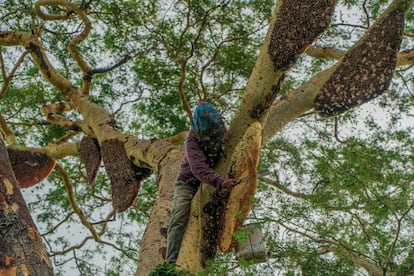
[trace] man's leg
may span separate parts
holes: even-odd
[[[171,211],[171,218],[168,230],[167,239],[167,250],[166,263],[175,263],[177,259],[179,252],[184,233],[188,222],[191,205],[191,201],[193,197],[197,190],[197,188],[190,185],[186,183],[178,181],[176,184],[174,196],[173,201],[173,205]]]

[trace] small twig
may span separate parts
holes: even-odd
[[[11,125],[20,126],[44,126],[51,125],[51,123],[46,121],[44,121],[29,123],[19,122],[7,121],[7,124]]]
[[[92,69],[91,70],[87,72],[86,77],[91,77],[95,74],[100,73],[105,73],[114,69],[124,64],[133,58],[131,56],[127,54],[121,60],[114,64],[106,67],[104,67]]]
[[[112,243],[106,241],[102,241],[99,243],[103,243],[102,244],[110,246],[124,254],[126,257],[137,262],[139,260],[135,258],[134,258],[124,250],[121,248]]]
[[[76,249],[80,249],[81,248],[85,245],[88,240],[91,240],[95,238],[92,236],[88,236],[86,237],[85,237],[83,241],[82,241],[77,245],[64,249],[66,250],[58,251],[51,251],[50,254],[52,256],[59,256],[67,254],[67,253]]]
[[[1,47],[0,49],[0,63],[2,68],[3,82],[2,89],[1,87],[0,94],[0,100],[4,97],[9,84],[17,70],[26,57],[29,53],[29,51],[28,50],[24,51],[20,57],[11,71],[9,75],[8,76],[5,70],[5,67],[2,54],[1,53]]]
[[[92,235],[95,240],[96,241],[100,241],[100,234],[98,234],[96,230],[92,224],[88,221],[83,212],[77,203],[77,202],[75,198],[73,187],[69,176],[65,169],[58,164],[56,164],[55,169],[57,172],[61,174],[68,195],[69,201],[74,211],[79,217],[82,224],[87,227],[92,234]]]
[[[79,272],[82,273],[81,271],[82,269],[81,270],[81,265],[79,263],[79,259],[76,254],[76,250],[74,250],[72,251],[75,262],[76,265]],[[83,276],[83,274],[80,275]]]
[[[364,0],[363,4],[362,5],[364,13],[366,17],[366,22],[368,29],[370,26],[370,19],[368,11],[366,7],[367,0]]]
[[[350,140],[341,140],[338,135],[338,118],[336,115],[334,118],[334,136],[337,142],[342,143],[340,144],[344,144],[348,142]]]
[[[186,24],[183,31],[181,33],[179,38],[178,45],[177,49],[174,55],[174,60],[179,64],[181,68],[180,77],[177,85],[178,93],[184,109],[188,116],[190,123],[192,120],[192,113],[187,100],[185,96],[183,85],[186,79],[187,69],[187,63],[192,57],[194,53],[194,43],[192,43],[192,47],[190,52],[186,58],[181,59],[179,56],[182,50],[184,43],[183,44],[184,37],[186,33],[190,28],[191,24],[190,25],[191,5],[190,1],[186,1],[188,5],[188,10],[186,14]],[[200,36],[200,31],[196,36],[195,42]]]
[[[112,116],[114,116],[119,112],[122,110],[123,106],[124,106],[131,103],[137,102],[141,99],[142,95],[142,91],[138,98],[133,99],[122,103],[120,105],[112,114]]]
[[[397,221],[397,227],[396,231],[395,236],[392,243],[388,253],[386,263],[385,261],[383,269],[385,273],[387,269],[392,261],[393,254],[399,237],[401,232],[401,225],[402,221],[407,214],[413,209],[414,205],[414,201],[412,201],[410,205],[400,218],[396,217]]]
[[[51,34],[59,36],[66,35],[72,35],[76,33],[78,31],[68,32],[58,32],[51,30],[47,28],[43,28],[43,30]]]
[[[104,220],[99,221],[91,223],[94,225],[103,224],[105,224],[110,221],[114,221],[116,220],[115,217],[116,212],[115,211],[111,211]]]
[[[54,226],[48,231],[40,235],[43,237],[44,237],[52,233],[64,223],[76,212],[71,212],[69,213],[68,213],[64,219]]]
[[[71,138],[72,138],[78,134],[80,133],[77,131],[70,131],[70,132],[63,136],[57,139],[54,143],[56,144],[60,144],[66,142]]]
[[[304,199],[308,199],[312,197],[312,195],[301,193],[296,192],[289,189],[284,186],[277,181],[273,181],[266,178],[261,178],[264,182],[273,186],[280,190],[284,193],[293,197],[298,198]]]
[[[305,113],[304,113],[299,116],[298,118],[302,118],[310,116],[316,114],[316,112],[314,111],[310,111]]]
[[[3,55],[2,50],[2,46],[0,46],[0,65],[3,78],[4,79],[8,78],[7,77],[7,75],[5,67]]]
[[[368,29],[368,27],[363,25],[352,24],[346,23],[336,23],[338,24],[333,24],[333,26],[342,26],[351,27],[364,29]]]
[[[408,82],[404,77],[399,71],[395,72],[398,74],[398,77],[399,75],[404,85],[408,92],[411,96],[414,96],[414,95],[409,86]]]
[[[9,144],[12,145],[17,145],[16,137],[12,131],[8,126],[7,123],[1,113],[0,116],[0,133],[4,135],[4,137]]]

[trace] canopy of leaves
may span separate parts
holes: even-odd
[[[381,268],[403,273],[414,272],[412,233],[414,229],[413,150],[413,66],[398,67],[389,91],[372,102],[334,119],[322,119],[311,113],[290,123],[262,149],[260,168],[270,168],[273,174],[260,183],[254,211],[249,219],[263,226],[270,254],[267,263],[259,264],[238,260],[231,254],[219,256],[206,273],[218,274],[231,271],[247,275],[271,275],[278,273],[289,275],[343,275],[366,274],[361,259]],[[192,1],[84,0],[71,2],[82,6],[91,21],[94,31],[78,47],[86,61],[95,69],[108,68],[123,60],[127,61],[107,72],[94,75],[90,98],[105,108],[115,120],[118,128],[141,138],[165,138],[190,128],[185,102],[191,107],[201,101],[213,101],[229,122],[238,105],[264,38],[275,1],[266,0]],[[68,271],[84,275],[131,275],[135,272],[140,240],[157,192],[154,177],[146,180],[134,205],[126,212],[115,217],[111,213],[109,181],[105,173],[100,172],[93,186],[88,185],[83,165],[75,155],[58,161],[70,176],[76,200],[83,212],[104,235],[101,242],[94,242],[92,234],[75,213],[67,196],[69,191],[60,174],[54,173],[43,183],[25,191],[25,197],[46,243],[57,275],[67,275]],[[6,82],[15,65],[19,65],[7,89],[0,94],[0,113],[15,136],[19,146],[38,148],[63,138],[75,142],[79,140],[79,132],[48,123],[41,111],[41,106],[64,99],[42,76],[29,57],[19,60],[26,53],[23,47],[0,47],[1,84]],[[65,21],[44,21],[35,15],[33,0],[1,0],[0,5],[0,31],[38,32],[49,57],[59,72],[79,86],[84,76],[67,50],[67,44],[85,28],[75,14]],[[313,46],[348,50],[364,33],[382,13],[391,1],[339,0],[331,26]],[[303,55],[286,76],[277,100],[281,99],[318,72],[332,65],[334,60]],[[405,33],[401,50],[414,49],[414,11],[406,16]],[[81,119],[77,111],[64,113],[71,120]],[[65,13],[56,5],[49,12]]]

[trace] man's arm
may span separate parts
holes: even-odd
[[[198,142],[191,132],[186,140],[185,147],[185,154],[187,159],[189,163],[190,168],[195,177],[203,183],[206,183],[215,187],[218,188],[225,179],[218,174],[211,168],[210,168],[206,162],[207,160],[206,156],[204,156],[203,152]]]

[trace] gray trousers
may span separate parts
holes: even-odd
[[[191,202],[194,195],[197,192],[198,188],[184,182],[180,181],[176,183],[171,212],[171,218],[170,223],[168,228],[167,239],[167,246],[166,263],[175,263],[177,259],[180,250],[181,244],[188,221],[191,207]]]

